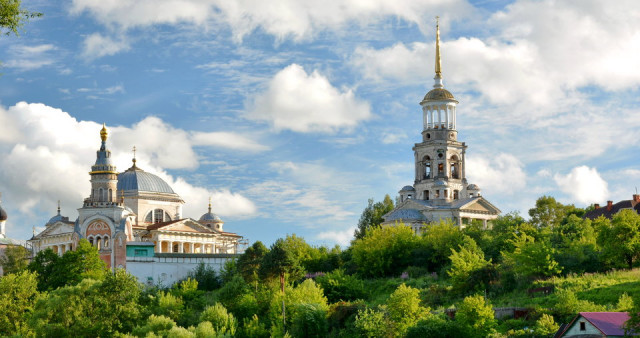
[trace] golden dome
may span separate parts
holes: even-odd
[[[104,123],[103,122],[103,127],[100,132],[100,135],[103,142],[105,142],[106,141],[108,136],[108,132]]]
[[[441,101],[445,100],[449,101],[453,101],[457,102],[452,94],[447,90],[443,88],[434,88],[426,94],[422,102],[431,101]]]

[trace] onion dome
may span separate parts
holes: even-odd
[[[475,184],[470,184],[467,186],[467,190],[480,190],[480,188]]]
[[[447,90],[443,88],[434,88],[426,94],[423,100],[423,102],[434,101],[454,101],[457,103],[452,93],[451,93]]]
[[[400,190],[403,191],[415,191],[414,187],[409,185],[405,186]]]
[[[172,188],[161,178],[153,174],[144,171],[136,166],[135,161],[133,166],[124,172],[118,174],[117,191],[128,191],[149,192],[171,194],[175,194]]]

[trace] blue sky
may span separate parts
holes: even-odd
[[[184,215],[199,219],[212,195],[214,211],[226,221],[225,229],[267,243],[294,232],[314,244],[347,244],[368,198],[380,200],[387,194],[395,197],[399,188],[413,181],[413,144],[420,141],[421,119],[420,100],[433,84],[435,16],[440,15],[444,84],[458,98],[458,138],[468,144],[467,177],[482,188],[485,197],[504,212],[517,211],[524,214],[542,194],[579,206],[631,198],[640,182],[636,142],[639,138],[640,8],[636,1],[483,1],[387,0],[347,1],[246,0],[24,1],[24,8],[45,13],[27,24],[19,37],[0,36],[0,157],[0,188],[3,206],[11,216],[6,228],[10,238],[29,238],[34,226],[39,229],[55,212],[57,200],[61,200],[63,214],[74,218],[89,190],[88,173],[99,144],[99,128],[104,121],[111,130],[109,144],[120,170],[130,167],[133,146],[137,146],[139,166],[166,179],[186,201]]]

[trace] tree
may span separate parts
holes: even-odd
[[[355,231],[354,235],[356,239],[362,239],[366,235],[367,231],[373,228],[379,227],[384,220],[382,216],[394,209],[394,203],[390,196],[387,194],[382,202],[374,203],[374,199],[369,199],[367,207],[363,211],[358,223],[357,229]]]
[[[515,248],[513,252],[503,252],[503,261],[505,266],[511,266],[517,275],[526,278],[547,277],[559,274],[562,269],[554,258],[555,250],[546,243],[534,239],[524,234],[516,235],[513,241]]]
[[[31,263],[27,267],[27,269],[37,274],[38,288],[40,291],[51,290],[57,287],[57,285],[53,286],[53,281],[56,277],[55,275],[60,257],[49,248],[41,251],[39,251],[36,255]]]
[[[474,240],[467,236],[464,240],[464,244],[460,245],[458,251],[451,249],[451,256],[449,257],[451,261],[451,268],[447,272],[451,279],[454,288],[461,290],[467,288],[469,279],[474,272],[482,269],[491,264],[490,261],[485,260],[483,251],[477,246]]]
[[[387,301],[387,310],[389,315],[389,319],[392,321],[396,334],[400,336],[404,336],[408,328],[415,325],[419,321],[429,316],[430,309],[420,305],[420,298],[419,296],[420,290],[407,286],[403,283],[393,292]]]
[[[51,289],[61,286],[68,285],[74,285],[86,278],[98,280],[102,280],[107,270],[106,265],[100,258],[97,248],[93,246],[85,239],[81,239],[78,243],[76,250],[65,252],[61,258],[53,267],[54,273],[51,277]]]
[[[28,264],[29,255],[29,251],[24,247],[20,245],[10,245],[4,250],[4,255],[0,257],[0,265],[2,266],[4,275],[20,272],[26,268]]]
[[[432,224],[427,227],[420,242],[425,251],[424,255],[426,262],[417,261],[413,265],[422,266],[426,266],[431,271],[439,271],[449,263],[449,257],[451,254],[451,248],[456,248],[463,244],[465,236],[460,230],[458,226],[447,220]]]
[[[493,331],[496,324],[494,317],[494,312],[490,302],[487,301],[480,295],[465,297],[457,308],[455,321],[461,325],[467,327],[472,337],[486,337]]]
[[[27,21],[31,18],[42,16],[42,13],[35,12],[31,12],[22,8],[21,7],[21,0],[0,0],[0,33],[7,35],[13,34],[17,35],[19,34],[19,30],[24,24]]]
[[[555,198],[548,196],[541,196],[536,202],[535,208],[529,209],[530,223],[538,228],[553,228],[559,225],[570,215],[575,215],[581,218],[584,213],[584,209],[577,208],[572,205],[564,205],[556,201]]]
[[[419,238],[414,235],[413,231],[409,226],[402,225],[374,228],[368,231],[366,235],[361,239],[356,240],[352,243],[351,248],[353,260],[357,266],[358,271],[362,276],[371,277],[378,277],[394,275],[400,275],[412,261],[412,253],[419,243]]]
[[[640,216],[633,210],[625,209],[614,215],[611,221],[611,226],[602,226],[598,237],[598,241],[603,248],[604,255],[615,262],[625,262],[628,269],[632,269],[634,260],[640,256]]]
[[[0,278],[0,314],[0,333],[4,336],[30,336],[29,329],[26,319],[34,310],[36,303],[41,296],[37,289],[37,278],[36,273],[28,271],[24,271],[13,274],[10,274]]]
[[[237,321],[233,315],[234,314],[229,313],[223,305],[217,303],[212,306],[206,307],[200,316],[200,321],[202,322],[207,321],[211,323],[215,332],[222,335],[227,334],[231,336],[235,335],[238,326]]]
[[[388,320],[386,317],[384,312],[378,309],[365,308],[365,309],[358,311],[354,324],[361,336],[373,338],[382,337],[386,337],[389,330]]]
[[[285,277],[286,273],[295,277],[302,277],[302,269],[297,259],[289,249],[283,239],[278,239],[271,247],[269,252],[264,256],[262,264],[259,271],[261,276],[264,278],[270,278],[279,277],[280,279],[281,290],[284,294]]]
[[[259,278],[258,273],[264,257],[268,252],[268,250],[261,241],[256,241],[253,245],[246,249],[242,256],[239,257],[237,261],[237,268],[242,277],[249,283],[254,283],[257,290],[257,283]]]

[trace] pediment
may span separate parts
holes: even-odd
[[[38,235],[36,236],[42,238],[43,237],[52,236],[71,233],[75,230],[73,225],[61,222],[57,222],[49,226]]]
[[[196,221],[190,219],[186,219],[178,222],[172,223],[160,228],[156,229],[157,231],[178,232],[204,233],[211,234],[216,232],[202,225]]]
[[[460,207],[460,210],[463,211],[478,212],[494,214],[499,214],[501,211],[486,200],[481,197],[480,198],[474,199]]]

